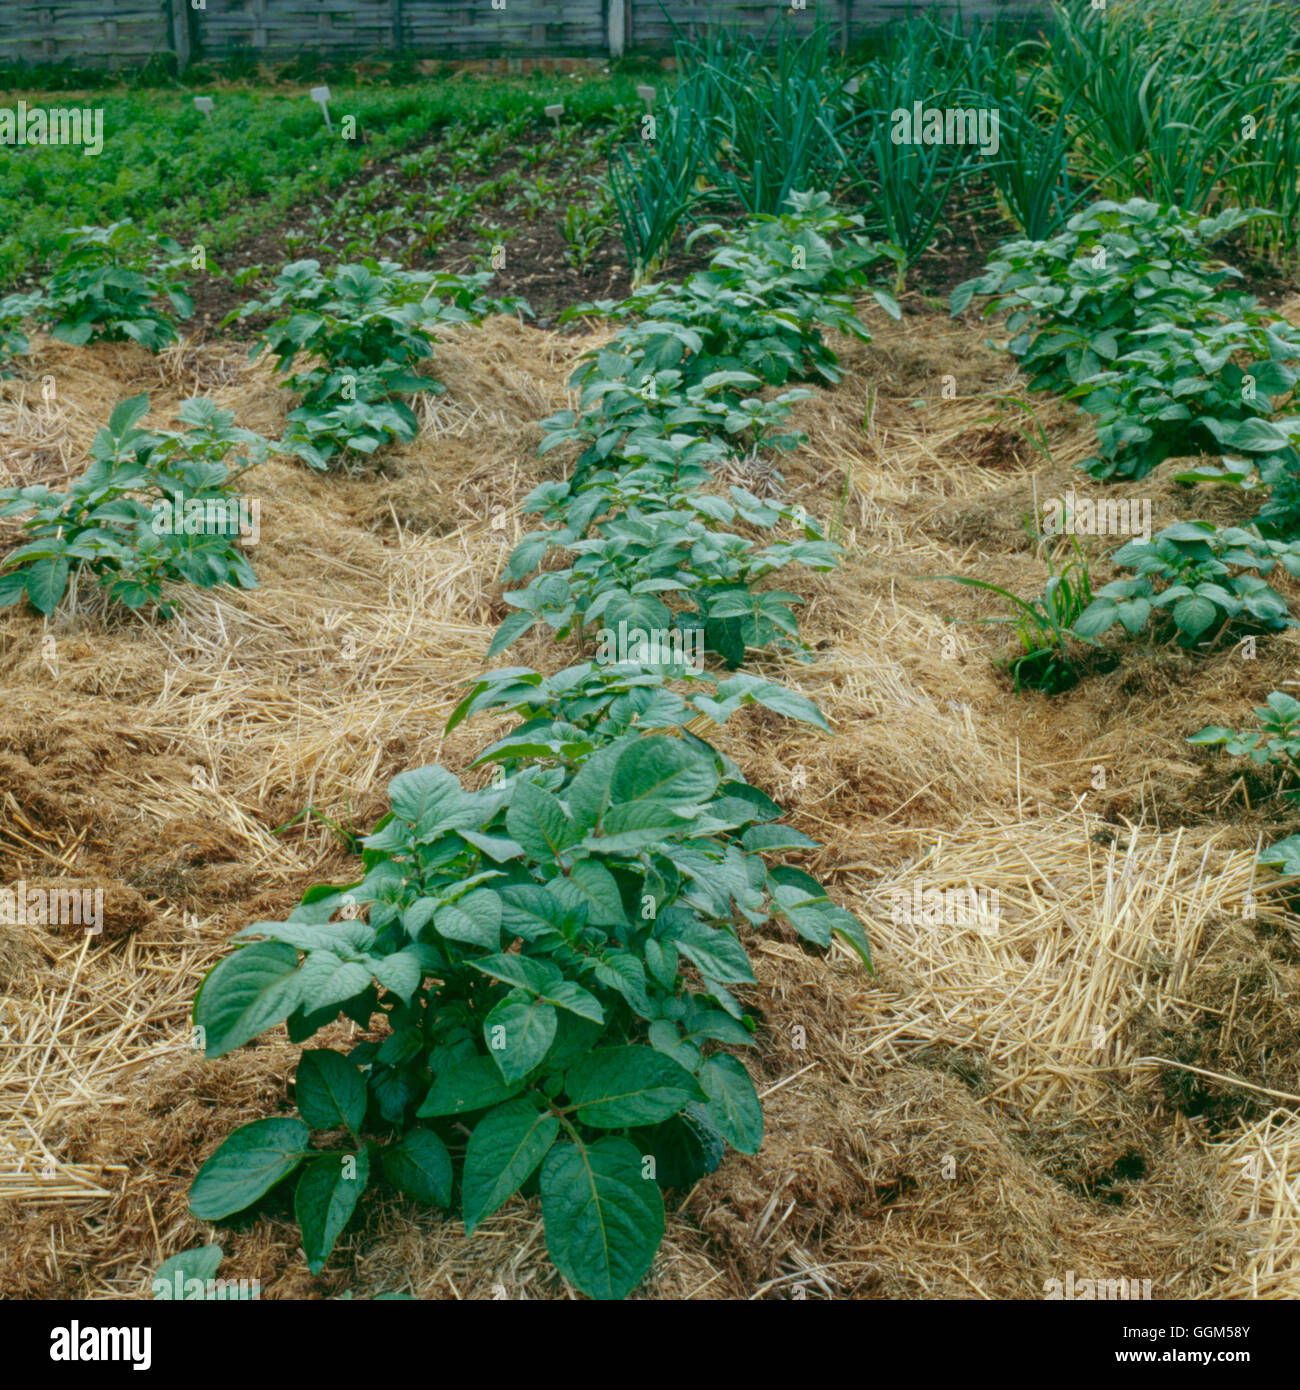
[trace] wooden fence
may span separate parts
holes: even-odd
[[[79,66],[124,66],[174,54],[181,68],[196,59],[221,61],[243,53],[275,62],[306,52],[334,60],[405,53],[418,58],[588,56],[670,50],[673,23],[685,28],[721,21],[761,32],[782,18],[800,29],[811,25],[819,0],[783,5],[730,0],[696,4],[696,0],[476,0],[106,0],[63,0],[59,3],[0,0],[0,65],[69,62]],[[820,0],[820,6],[848,43],[918,4],[918,0]],[[1042,9],[1039,0],[966,0],[961,9],[966,15],[1031,17]]]

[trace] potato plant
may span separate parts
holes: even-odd
[[[1190,744],[1207,747],[1221,747],[1233,757],[1247,756],[1258,765],[1275,769],[1279,778],[1277,794],[1293,805],[1300,802],[1300,701],[1282,691],[1273,691],[1266,698],[1266,704],[1254,710],[1259,728],[1238,733],[1223,726],[1207,726],[1188,738]],[[1262,850],[1258,856],[1258,863],[1288,877],[1300,876],[1300,835],[1291,835]]]
[[[713,518],[701,519],[687,511],[645,511],[633,506],[598,525],[596,537],[568,540],[564,547],[575,558],[569,568],[544,570],[523,588],[506,591],[505,600],[520,611],[505,620],[488,653],[500,653],[540,621],[552,627],[561,638],[602,623],[657,630],[702,629],[707,647],[734,668],[741,664],[746,648],[787,647],[806,657],[792,606],[804,600],[783,590],[756,590],[757,582],[795,562],[820,571],[834,568],[838,548],[824,540],[781,541],[758,549],[745,537],[718,529]],[[664,598],[677,598],[683,606],[670,610]]]
[[[1117,623],[1133,635],[1153,621],[1167,618],[1162,627],[1186,647],[1229,631],[1280,631],[1298,624],[1289,615],[1286,600],[1262,578],[1278,564],[1293,576],[1300,575],[1300,543],[1267,539],[1251,528],[1219,528],[1210,522],[1184,521],[1163,529],[1148,542],[1134,540],[1121,547],[1112,558],[1116,565],[1135,570],[1136,578],[1117,580],[1102,587],[1072,627],[1074,635],[1091,643]]]
[[[41,485],[0,490],[0,516],[23,516],[27,541],[0,560],[0,607],[25,598],[40,614],[51,614],[61,601],[73,575],[81,569],[93,574],[112,600],[136,611],[153,604],[162,618],[171,616],[171,603],[163,601],[163,585],[180,580],[204,588],[220,585],[253,588],[257,580],[239,544],[242,501],[232,486],[275,447],[252,432],[234,427],[234,415],[201,398],[187,401],[178,410],[182,431],[147,431],[139,426],[150,405],[146,394],[119,403],[91,446],[91,465],[62,493]]]
[[[1017,241],[1001,247],[985,274],[958,287],[951,296],[952,311],[959,314],[977,294],[990,296],[984,315],[1008,309],[1009,348],[1030,377],[1031,390],[1053,390],[1078,401],[1082,409],[1097,417],[1099,455],[1083,464],[1097,478],[1143,477],[1168,457],[1215,451],[1268,455],[1284,449],[1290,471],[1300,462],[1291,439],[1269,424],[1269,416],[1286,405],[1296,385],[1300,333],[1232,283],[1241,273],[1212,260],[1211,245],[1230,232],[1270,215],[1258,210],[1230,209],[1208,218],[1132,198],[1127,203],[1099,202],[1070,218],[1065,231],[1044,241]]]
[[[1267,696],[1265,705],[1254,710],[1260,728],[1239,733],[1221,726],[1207,726],[1188,739],[1189,743],[1200,746],[1221,746],[1231,756],[1249,756],[1256,764],[1278,768],[1286,785],[1279,791],[1283,797],[1293,802],[1300,801],[1300,735],[1300,702],[1284,692],[1274,691]]]
[[[870,332],[857,316],[853,293],[863,291],[895,319],[901,313],[891,293],[870,284],[868,267],[898,262],[898,248],[859,236],[863,218],[837,210],[825,193],[794,193],[781,213],[751,217],[736,240],[724,240],[710,258],[709,267],[678,284],[648,285],[618,303],[604,301],[567,310],[566,319],[593,312],[633,323],[613,340],[632,349],[624,354],[655,369],[683,364],[688,383],[720,368],[753,372],[770,385],[816,378],[832,383],[839,380],[836,356],[821,335],[829,327],[869,343]],[[602,373],[597,354],[591,354],[575,378],[575,385]],[[698,227],[689,240],[724,237],[720,225]],[[657,341],[668,325],[689,331],[675,335],[678,346]]]
[[[661,1186],[686,1187],[717,1164],[723,1144],[753,1154],[762,1139],[762,1108],[745,1068],[723,1046],[750,1045],[756,1024],[731,989],[754,981],[737,922],[759,927],[776,915],[821,948],[838,932],[869,960],[861,927],[802,870],[766,864],[765,850],[812,845],[802,834],[772,824],[780,811],[712,748],[694,737],[635,732],[600,744],[574,765],[526,766],[491,787],[471,792],[438,766],[402,773],[389,786],[392,810],[363,842],[364,878],[343,888],[313,888],[286,923],[256,922],[237,935],[248,943],[220,962],[203,983],[193,1014],[209,1056],[221,1056],[281,1021],[300,1042],[343,1013],[365,1026],[384,1016],[387,1036],[342,1053],[325,1048],[304,1052],[294,1089],[300,1117],[262,1119],[235,1131],[206,1163],[192,1186],[191,1207],[203,1221],[229,1218],[296,1171],[295,1206],[310,1267],[320,1270],[374,1172],[417,1200],[447,1209],[455,1187],[468,1232],[526,1184],[540,1192],[548,1250],[560,1272],[593,1297],[622,1298],[646,1274],[665,1227]],[[335,1135],[328,1147],[312,1148],[312,1132]],[[367,907],[369,920],[335,916]]]
[[[763,1113],[751,1078],[731,1048],[752,1046],[759,1023],[735,992],[754,982],[743,935],[778,920],[822,950],[838,935],[871,968],[863,928],[806,871],[764,856],[816,847],[698,731],[753,703],[824,728],[826,722],[805,695],[747,673],[721,678],[669,662],[582,662],[547,678],[525,668],[498,670],[471,684],[447,728],[483,710],[511,711],[522,721],[479,754],[497,780],[472,791],[439,766],[402,773],[389,784],[391,811],[362,842],[362,874],[354,883],[313,887],[286,922],[256,922],[237,934],[242,944],[207,975],[193,1014],[208,1056],[224,1055],[281,1022],[298,1043],[345,1015],[371,1034],[347,1051],[305,1050],[294,1087],[299,1115],[258,1119],[229,1136],[198,1172],[190,1198],[195,1216],[216,1222],[245,1209],[295,1174],[294,1203],[310,1268],[321,1270],[367,1187],[380,1178],[418,1201],[459,1211],[470,1233],[517,1192],[539,1195],[551,1261],[578,1288],[596,1298],[623,1298],[648,1272],[665,1227],[664,1189],[685,1189],[719,1164],[726,1147],[753,1154],[762,1142]],[[658,449],[596,448],[599,464],[535,491],[527,506],[556,524],[520,543],[507,574],[521,580],[556,549],[575,556],[569,574],[546,572],[509,596],[522,612],[500,629],[494,653],[540,618],[562,635],[577,625],[623,618],[656,627],[695,621],[734,668],[749,649],[798,632],[790,608],[799,596],[751,586],[792,561],[828,568],[837,555],[813,522],[736,487],[728,499],[705,492],[708,462],[732,453],[737,430],[684,400],[674,378],[672,395],[646,394]],[[828,306],[803,280],[789,292],[811,318],[774,309],[769,337],[801,372],[831,364],[815,326],[841,316],[830,255]],[[667,323],[677,356],[652,368],[731,388],[739,372],[710,355],[700,331]],[[796,520],[803,536],[762,546],[722,528],[738,519],[761,529]],[[597,418],[625,377],[603,378],[599,354],[584,374]],[[815,226],[830,222],[820,204],[809,213]],[[669,610],[658,594],[695,607]]]
[[[40,294],[12,294],[0,299],[0,377],[8,375],[8,369],[14,359],[26,353],[29,348],[29,340],[25,327],[25,321],[35,316],[42,302]]]
[[[126,218],[103,228],[88,226],[66,229],[53,242],[51,274],[42,288],[30,293],[9,295],[0,300],[0,369],[8,359],[28,352],[27,320],[39,322],[54,338],[78,346],[97,341],[134,341],[156,354],[177,340],[177,321],[190,318],[194,307],[180,274],[189,262],[179,244],[170,238],[148,234]]]
[[[1215,217],[1203,217],[1135,198],[1123,203],[1101,200],[1071,217],[1064,232],[1041,241],[1017,240],[1002,245],[983,274],[956,287],[949,300],[953,314],[963,313],[975,296],[988,297],[982,316],[1008,311],[1009,350],[1019,358],[1035,389],[1067,390],[1096,375],[1128,346],[1130,336],[1153,325],[1198,323],[1225,310],[1254,306],[1254,300],[1230,284],[1241,272],[1215,263],[1210,248],[1215,241],[1266,213],[1231,209]]]
[[[698,272],[679,285],[649,285],[618,304],[607,301],[571,308],[565,317],[597,313],[626,323],[604,347],[586,354],[570,381],[580,394],[578,411],[563,410],[545,420],[542,453],[569,442],[582,445],[573,478],[578,484],[592,469],[657,461],[702,463],[738,451],[793,450],[805,437],[785,424],[792,406],[810,393],[795,388],[767,398],[762,389],[800,380],[838,381],[837,357],[821,335],[827,327],[869,342],[870,330],[858,319],[852,292],[864,289],[895,318],[900,310],[888,292],[869,286],[867,266],[896,259],[896,250],[852,235],[862,219],[833,209],[826,194],[792,194],[785,212],[751,218],[736,241],[717,248],[706,271]],[[693,234],[717,236],[722,229],[708,225]]]
[[[369,454],[394,439],[412,440],[418,432],[417,418],[400,396],[416,393],[440,394],[445,388],[434,378],[415,373],[417,364],[431,356],[438,325],[478,322],[491,313],[509,311],[516,303],[490,299],[483,292],[492,277],[486,273],[467,276],[406,270],[392,261],[367,261],[323,272],[318,261],[309,258],[284,267],[267,298],[245,304],[225,321],[285,310],[261,335],[251,354],[255,358],[267,348],[275,355],[286,386],[302,395],[302,404],[290,414],[284,442],[314,468],[326,469],[339,454]],[[300,352],[313,355],[321,365],[293,373],[292,365]]]
[[[177,340],[176,319],[190,319],[194,305],[179,275],[189,262],[176,240],[146,233],[127,219],[102,228],[88,226],[64,231],[55,242],[52,274],[39,298],[38,309],[53,337],[75,345],[99,341],[135,341],[155,354]],[[160,299],[167,301],[173,313],[157,306]]]
[[[788,687],[746,673],[734,674],[725,679],[683,663],[629,661],[612,663],[584,662],[547,677],[526,667],[496,670],[476,683],[448,720],[448,733],[469,716],[488,709],[509,711],[524,721],[482,752],[473,765],[512,765],[542,759],[573,767],[595,749],[601,739],[630,733],[683,729],[704,715],[720,726],[743,705],[756,704],[830,732],[823,716],[811,700]],[[670,687],[668,681],[702,688],[680,692]]]

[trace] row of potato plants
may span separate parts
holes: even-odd
[[[1076,400],[1095,419],[1099,453],[1080,465],[1098,479],[1140,479],[1168,458],[1224,449],[1223,466],[1201,465],[1175,475],[1178,482],[1218,484],[1265,492],[1265,505],[1248,525],[1225,528],[1203,520],[1177,521],[1146,541],[1131,541],[1116,552],[1113,563],[1136,573],[1100,588],[1073,618],[1071,635],[1092,643],[1117,624],[1132,635],[1153,623],[1188,646],[1225,635],[1281,630],[1294,624],[1284,598],[1263,578],[1276,566],[1300,575],[1300,418],[1289,414],[1300,373],[1300,331],[1236,286],[1241,273],[1214,261],[1211,247],[1231,231],[1271,215],[1260,210],[1230,210],[1208,218],[1137,199],[1122,204],[1100,201],[1071,218],[1064,232],[1042,241],[1014,241],[1000,248],[984,274],[956,288],[950,302],[956,315],[976,296],[988,296],[984,314],[1007,313],[1008,347],[1030,377],[1029,386]]]
[[[490,313],[527,309],[521,302],[487,297],[488,276],[409,271],[388,260],[341,266],[327,272],[310,259],[285,266],[268,297],[244,305],[229,317],[274,316],[260,332],[252,356],[269,349],[277,359],[284,385],[302,396],[280,441],[270,441],[234,425],[234,415],[199,397],[180,406],[180,431],[148,431],[139,424],[150,406],[146,394],[119,403],[92,445],[90,466],[63,491],[36,484],[0,490],[0,517],[21,517],[26,542],[4,556],[0,574],[0,607],[25,599],[42,615],[54,612],[79,569],[92,574],[113,603],[170,616],[167,584],[256,586],[256,578],[239,538],[248,532],[250,501],[236,489],[242,477],[272,454],[293,454],[317,469],[345,466],[396,440],[414,439],[419,423],[405,397],[443,392],[439,380],[415,370],[431,357],[440,325],[480,322]],[[37,292],[0,299],[0,358],[28,351],[27,324],[37,322],[56,339],[74,344],[133,341],[156,354],[177,342],[179,320],[189,317],[193,306],[183,276],[188,260],[178,244],[125,222],[106,227],[70,229],[59,241],[49,282]],[[293,363],[303,353],[314,363],[294,373]]]
[[[654,286],[626,303],[584,307],[625,323],[575,374],[580,409],[550,418],[544,446],[582,445],[568,480],[542,484],[526,505],[552,525],[523,539],[506,564],[507,585],[548,566],[507,598],[518,611],[491,643],[494,655],[539,622],[576,646],[577,662],[551,675],[516,666],[474,680],[446,728],[487,711],[519,721],[475,759],[494,779],[473,790],[438,765],[401,773],[388,785],[392,809],[362,841],[362,876],[351,884],[314,886],[286,922],[254,922],[202,982],[193,1015],[208,1057],[226,1054],[282,1021],[300,1043],[345,1015],[373,1035],[345,1052],[322,1045],[302,1052],[293,1089],[299,1115],[258,1119],[231,1134],[198,1172],[190,1198],[195,1215],[213,1221],[235,1215],[295,1172],[294,1204],[310,1269],[321,1270],[374,1173],[419,1202],[458,1209],[470,1233],[517,1192],[539,1195],[548,1251],[559,1272],[593,1298],[623,1298],[648,1272],[665,1228],[664,1190],[684,1190],[718,1166],[726,1147],[754,1154],[764,1134],[761,1104],[747,1069],[729,1048],[754,1046],[761,1022],[733,991],[755,983],[743,936],[777,919],[823,950],[839,935],[871,967],[863,928],[808,872],[766,856],[816,848],[704,733],[752,702],[826,729],[818,708],[798,691],[738,669],[750,651],[798,642],[794,594],[754,587],[786,565],[832,566],[836,551],[809,517],[738,488],[719,496],[707,465],[751,448],[793,446],[786,418],[797,391],[765,401],[763,387],[839,375],[820,328],[829,324],[868,338],[851,298],[883,251],[852,236],[857,224],[815,195],[792,197],[789,212],[758,219],[683,284]],[[647,651],[647,631],[696,632],[732,675]],[[637,634],[611,661],[589,651],[595,622]],[[727,528],[737,521],[760,531],[793,521],[798,538],[763,545]]]
[[[1219,465],[1199,464],[1174,475],[1178,483],[1228,486],[1261,496],[1261,506],[1247,525],[1223,526],[1204,520],[1177,521],[1146,540],[1130,540],[1110,557],[1115,567],[1134,571],[1098,589],[1076,585],[1072,626],[1053,635],[1060,646],[1068,635],[1093,643],[1116,625],[1132,636],[1153,623],[1188,647],[1297,626],[1284,597],[1265,580],[1275,566],[1300,577],[1300,427],[1296,391],[1300,376],[1300,331],[1239,287],[1240,271],[1214,260],[1212,248],[1223,236],[1276,215],[1259,209],[1229,209],[1210,217],[1133,198],[1125,203],[1099,202],[1072,217],[1062,233],[1040,241],[1018,240],[1000,247],[984,274],[956,288],[950,304],[957,315],[977,296],[987,296],[985,316],[1007,311],[1008,347],[1028,374],[1030,390],[1048,390],[1075,401],[1096,420],[1098,453],[1081,464],[1096,479],[1140,479],[1168,459],[1223,451]],[[1285,784],[1300,765],[1300,704],[1280,691],[1255,712],[1259,729],[1241,732],[1210,725],[1188,740],[1200,746],[1219,746],[1281,772],[1283,797],[1295,799]],[[1260,854],[1261,864],[1300,875],[1300,836],[1292,836]]]

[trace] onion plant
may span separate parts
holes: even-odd
[[[1284,215],[1269,235],[1269,250],[1295,252],[1300,233],[1297,163],[1300,152],[1300,79],[1297,75],[1300,41],[1293,7],[1253,3],[1209,3],[1199,0],[1154,11],[1121,0],[1101,12],[1056,6],[1049,78],[1062,102],[1070,100],[1075,118],[1079,169],[1120,196],[1137,195],[1192,211],[1213,211],[1225,205],[1269,206]]]
[[[837,133],[852,191],[866,204],[871,232],[902,248],[906,259],[899,276],[919,259],[932,240],[957,182],[975,171],[978,162],[975,149],[968,145],[895,143],[894,113],[912,112],[919,103],[925,109],[981,106],[980,90],[994,68],[1002,31],[995,25],[968,30],[925,14],[892,26],[883,41],[883,51],[855,75],[844,98],[845,110]]]
[[[716,44],[697,53],[709,63],[697,68],[703,78],[716,83],[722,97],[717,117],[716,180],[750,214],[779,212],[792,190],[814,187],[834,188],[839,179],[844,155],[835,138],[833,109],[827,103],[838,82],[831,59],[829,26],[819,25],[807,36],[796,41],[784,28],[772,63],[740,62],[729,53],[723,67],[716,66]]]
[[[617,148],[610,159],[610,184],[623,242],[632,266],[634,283],[642,283],[662,262],[675,234],[699,198],[698,182],[708,163],[713,137],[713,114],[718,97],[705,77],[699,76],[683,81],[660,115],[654,118],[654,139],[643,141],[639,149]]]

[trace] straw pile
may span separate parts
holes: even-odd
[[[1282,901],[1266,894],[1250,868],[1258,837],[1278,832],[1240,771],[1194,753],[1182,740],[1206,722],[1232,722],[1290,678],[1295,638],[1270,638],[1252,663],[1232,653],[1185,655],[1136,644],[1065,697],[1014,696],[993,665],[999,630],[945,622],[996,614],[989,597],[924,577],[963,572],[1036,593],[1046,577],[1019,524],[1023,512],[1074,485],[1090,436],[1070,409],[1034,402],[1052,445],[1049,463],[1026,442],[1024,408],[989,404],[1020,384],[978,331],[915,305],[870,346],[844,344],[847,380],[799,408],[813,443],[751,488],[777,488],[836,526],[851,554],[838,574],[800,577],[816,664],[769,660],[763,673],[800,685],[829,715],[833,739],[752,709],[720,734],[719,743],[823,845],[808,864],[869,929],[879,974],[771,931],[751,943],[766,1033],[749,1061],[766,1102],[767,1138],[758,1157],[733,1157],[681,1201],[642,1297],[1037,1298],[1049,1278],[1150,1277],[1155,1298],[1300,1298],[1300,939]],[[350,873],[340,832],[368,830],[397,771],[437,760],[461,774],[491,728],[440,730],[504,612],[496,574],[526,524],[518,501],[559,463],[535,458],[539,418],[568,403],[565,381],[585,342],[500,321],[451,335],[437,354],[450,393],[427,406],[421,437],[366,475],[320,477],[289,463],[266,464],[250,481],[262,507],[255,592],[190,593],[170,624],[107,615],[91,586],[49,624],[12,609],[0,613],[0,880],[104,886],[104,934],[0,925],[0,1295],[142,1298],[161,1259],[214,1237],[185,1206],[191,1176],[232,1127],[284,1108],[296,1050],[281,1032],[211,1064],[192,1051],[188,1010],[201,975],[243,924],[287,912],[307,885]],[[402,1291],[429,1298],[572,1296],[548,1264],[535,1205],[515,1201],[467,1241],[461,1225],[376,1190],[320,1278],[308,1275],[287,1203],[222,1229],[225,1277],[259,1279],[265,1298]],[[0,384],[0,465],[6,484],[66,479],[118,398],[148,390],[158,424],[189,394],[209,394],[251,428],[275,435],[290,402],[234,344],[184,344],[156,361],[133,347],[72,348],[40,339],[26,380]],[[993,929],[899,911],[920,878],[929,889],[997,893]],[[1190,513],[1186,496],[1152,479],[1118,491],[1154,499],[1156,527]],[[566,654],[530,636],[508,659],[555,670]]]

